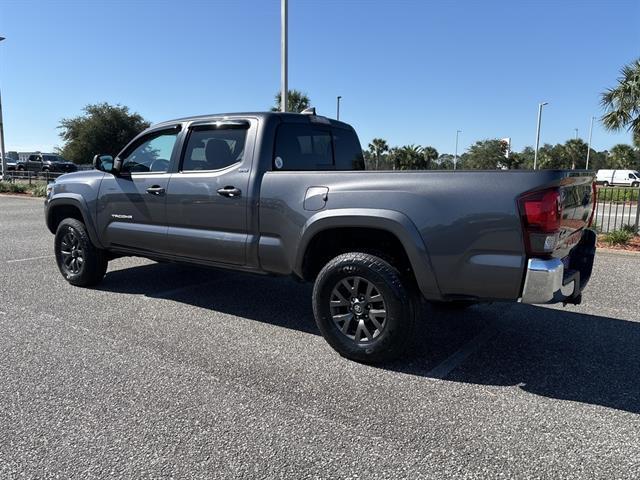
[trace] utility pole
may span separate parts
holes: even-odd
[[[2,169],[2,180],[7,174],[7,162],[5,149],[4,136],[4,130],[2,110],[1,92],[0,94],[0,154],[2,157],[1,163]],[[0,36],[0,37],[0,42],[6,39]]]
[[[281,112],[287,112],[288,108],[288,31],[288,0],[281,0]]]
[[[587,171],[589,167],[590,149],[591,151],[592,134],[594,121],[595,117],[593,115],[591,118],[589,134],[588,141],[588,148],[587,152],[585,169],[587,169]]]
[[[454,163],[453,168],[455,171],[457,167],[458,149],[459,134],[463,132],[461,130],[457,130],[456,133],[455,151],[454,158]]]
[[[337,96],[337,106],[336,119],[339,120],[340,116],[340,101],[342,97],[341,96]]]
[[[543,106],[547,105],[549,102],[541,102],[538,106],[537,128],[536,133],[536,144],[534,156],[534,170],[538,169],[537,168],[537,162],[539,146],[540,135],[541,125],[541,119]]]

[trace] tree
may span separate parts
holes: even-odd
[[[510,155],[511,159],[512,168],[525,169],[533,169],[534,162],[535,152],[534,148],[530,146],[526,146],[521,152],[516,152],[512,151]]]
[[[63,157],[76,163],[89,163],[95,154],[108,154],[114,156],[134,137],[145,129],[149,127],[150,123],[137,113],[131,113],[128,107],[119,105],[112,106],[107,103],[86,105],[83,110],[84,114],[73,118],[62,119],[58,127],[61,131],[60,136],[63,140],[64,144],[60,151]]]
[[[640,57],[630,64],[623,67],[621,71],[621,76],[617,79],[618,83],[615,87],[607,89],[601,96],[601,103],[606,112],[602,118],[602,122],[605,127],[610,130],[620,130],[626,127],[633,135],[636,142],[640,135]]]
[[[586,157],[588,146],[582,139],[569,139],[564,145],[564,152],[571,169],[580,168],[584,168],[586,161]]]
[[[306,93],[293,89],[295,90],[288,90],[287,105],[287,111],[290,112],[300,113],[307,108],[309,108],[311,104],[310,100]],[[281,92],[278,92],[275,96],[275,106],[270,110],[275,111],[280,111],[281,107]]]
[[[487,139],[489,140],[478,141],[470,147],[469,151],[463,154],[461,158],[464,163],[464,168],[471,169],[495,169],[502,168],[507,161],[506,157],[507,147],[506,143],[499,139]]]
[[[453,170],[454,164],[454,156],[450,154],[441,154],[438,158],[436,162],[436,168],[446,170]]]
[[[633,148],[629,145],[623,144],[618,144],[613,146],[609,155],[609,167],[615,169],[619,169],[634,168],[636,161],[636,155]]]
[[[439,154],[435,147],[427,146],[422,149],[422,154],[424,158],[425,162],[425,169],[430,169],[434,167],[435,162],[438,158]]]
[[[391,157],[393,164],[395,170],[423,170],[428,168],[428,165],[424,155],[422,147],[413,144],[411,145],[407,145],[391,149],[389,156]]]
[[[371,154],[375,160],[375,169],[378,170],[379,168],[381,158],[384,153],[389,151],[389,147],[385,139],[379,138],[374,138],[368,146],[369,150]]]

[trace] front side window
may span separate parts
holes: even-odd
[[[308,124],[286,123],[279,126],[277,134],[274,156],[274,169],[283,171],[288,170],[298,171],[303,170],[330,170],[334,169],[332,140],[330,130]]]
[[[174,130],[165,132],[153,134],[146,138],[127,154],[122,163],[121,172],[129,173],[150,172],[166,172],[169,168],[172,152],[177,138],[178,132]]]
[[[630,173],[629,175],[629,179],[636,179],[636,176],[635,175]]]
[[[181,171],[218,170],[240,162],[243,156],[247,131],[246,129],[219,129],[203,127],[199,127],[191,130],[185,151]]]

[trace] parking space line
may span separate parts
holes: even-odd
[[[449,374],[463,363],[467,358],[478,350],[499,332],[497,329],[491,325],[490,325],[475,337],[431,370],[426,375],[429,377],[437,379],[445,379]]]
[[[20,259],[17,259],[7,260],[6,263],[13,263],[24,262],[28,261],[37,260],[54,257],[53,253],[48,255],[40,256],[36,257],[32,257]]]

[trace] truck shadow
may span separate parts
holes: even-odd
[[[434,368],[487,328],[495,329],[495,335],[445,377],[446,381],[495,386],[515,386],[527,392],[546,397],[603,406],[640,414],[640,323],[576,312],[575,308],[559,309],[516,304],[477,305],[461,312],[441,312],[424,305],[413,343],[402,359],[376,367],[411,375],[430,378]],[[141,294],[149,297],[166,299],[303,332],[318,335],[311,308],[311,286],[294,282],[287,278],[272,278],[169,264],[151,264],[109,272],[99,289],[124,294]]]

